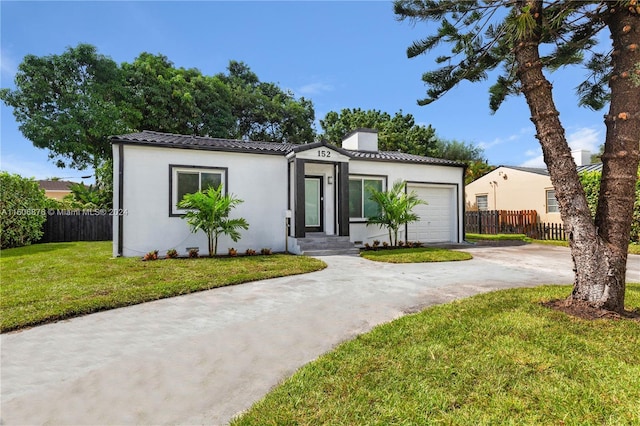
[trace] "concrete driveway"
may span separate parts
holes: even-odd
[[[322,258],[330,265],[327,269],[306,275],[280,278],[213,290],[90,315],[1,336],[1,424],[89,424],[93,425],[164,424],[223,424],[257,400],[301,366],[344,341],[369,330],[376,325],[431,305],[497,289],[552,283],[565,284],[573,282],[569,249],[534,245],[512,247],[471,247],[474,260],[463,262],[398,265],[371,262],[357,257],[339,256]],[[640,257],[630,256],[628,279],[640,281]]]

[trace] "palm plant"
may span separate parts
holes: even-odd
[[[377,225],[381,228],[387,228],[389,235],[389,240],[390,244],[398,246],[398,231],[400,226],[420,220],[419,216],[412,211],[415,207],[421,204],[427,204],[424,200],[420,199],[414,191],[407,193],[405,190],[406,182],[402,181],[396,181],[390,190],[384,191],[379,191],[373,188],[368,189],[371,194],[370,199],[380,207],[380,214],[368,218],[367,226],[371,224]]]
[[[216,189],[211,187],[207,190],[185,195],[178,205],[179,208],[185,209],[189,209],[184,218],[190,226],[192,232],[194,233],[201,229],[207,235],[208,243],[209,255],[212,256],[216,254],[219,234],[227,235],[236,243],[241,237],[239,229],[248,229],[249,225],[244,218],[231,219],[229,216],[231,209],[244,201],[234,197],[233,194],[222,194],[222,184]]]

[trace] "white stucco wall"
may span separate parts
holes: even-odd
[[[560,212],[546,213],[546,190],[554,190],[549,176],[519,170],[501,166],[467,185],[466,190],[466,201],[468,206],[473,206],[476,202],[476,195],[487,195],[488,210],[537,210],[539,222],[550,223],[562,223]]]
[[[169,217],[169,181],[170,165],[181,165],[228,168],[227,191],[245,201],[232,211],[231,217],[244,217],[250,225],[248,230],[241,230],[242,238],[236,243],[226,236],[220,236],[218,243],[218,254],[225,254],[231,246],[242,252],[249,248],[257,250],[267,247],[275,251],[285,251],[285,211],[287,207],[287,161],[283,156],[254,154],[238,154],[223,152],[124,145],[123,206],[117,206],[118,176],[117,146],[114,146],[114,192],[116,204],[115,208],[123,208],[127,210],[123,222],[123,256],[142,256],[149,251],[158,250],[162,256],[168,249],[175,248],[181,254],[186,254],[188,247],[199,247],[200,254],[208,254],[207,238],[203,232],[191,233],[186,221],[180,217]],[[117,218],[114,218],[114,236],[117,236]],[[117,238],[114,238],[114,255],[117,255]]]
[[[403,180],[416,183],[453,185],[456,189],[452,192],[456,194],[455,205],[455,231],[452,236],[452,242],[461,242],[463,238],[463,228],[464,222],[463,214],[464,192],[463,167],[442,166],[422,164],[374,161],[351,160],[349,167],[349,175],[361,175],[386,176],[388,188],[398,180]],[[386,228],[382,228],[372,225],[366,226],[366,223],[361,223],[350,221],[350,233],[351,241],[366,243],[375,240],[388,241],[388,234]],[[399,235],[399,239],[406,240],[404,226]]]

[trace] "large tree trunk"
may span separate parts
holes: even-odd
[[[634,185],[638,161],[638,104],[640,96],[637,85],[634,89],[627,81],[628,91],[615,97],[623,98],[611,102],[611,113],[607,121],[607,139],[605,145],[605,163],[596,224],[592,219],[581,183],[552,96],[552,86],[543,74],[539,51],[539,34],[534,31],[513,47],[523,92],[531,112],[531,119],[535,126],[559,205],[561,216],[568,233],[575,274],[574,288],[569,301],[583,301],[594,307],[617,311],[624,310],[626,262],[634,194]],[[521,9],[528,6],[531,14],[540,22],[542,18],[542,2],[538,0],[524,0],[520,2]],[[610,26],[621,26],[617,33],[621,33],[624,25],[616,22],[622,14],[612,14]],[[626,41],[617,40],[619,49],[622,42],[628,44],[629,32],[638,37],[638,28],[625,33]],[[617,118],[623,111],[630,115],[625,119]],[[619,73],[622,64],[615,64]],[[635,127],[628,124],[635,121]],[[638,63],[637,57],[633,63]]]

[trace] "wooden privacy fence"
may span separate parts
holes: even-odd
[[[534,228],[526,235],[532,238],[542,240],[567,240],[566,235],[562,224],[555,224],[539,223],[534,225]]]
[[[43,235],[38,243],[59,242],[84,241],[105,241],[112,240],[113,230],[113,216],[101,210],[49,210],[46,221],[43,226]]]
[[[496,234],[500,233],[517,234],[526,234],[530,232],[537,223],[537,212],[533,210],[510,211],[506,210],[492,210],[488,211],[469,211],[465,212],[465,228],[466,232],[483,234]]]

